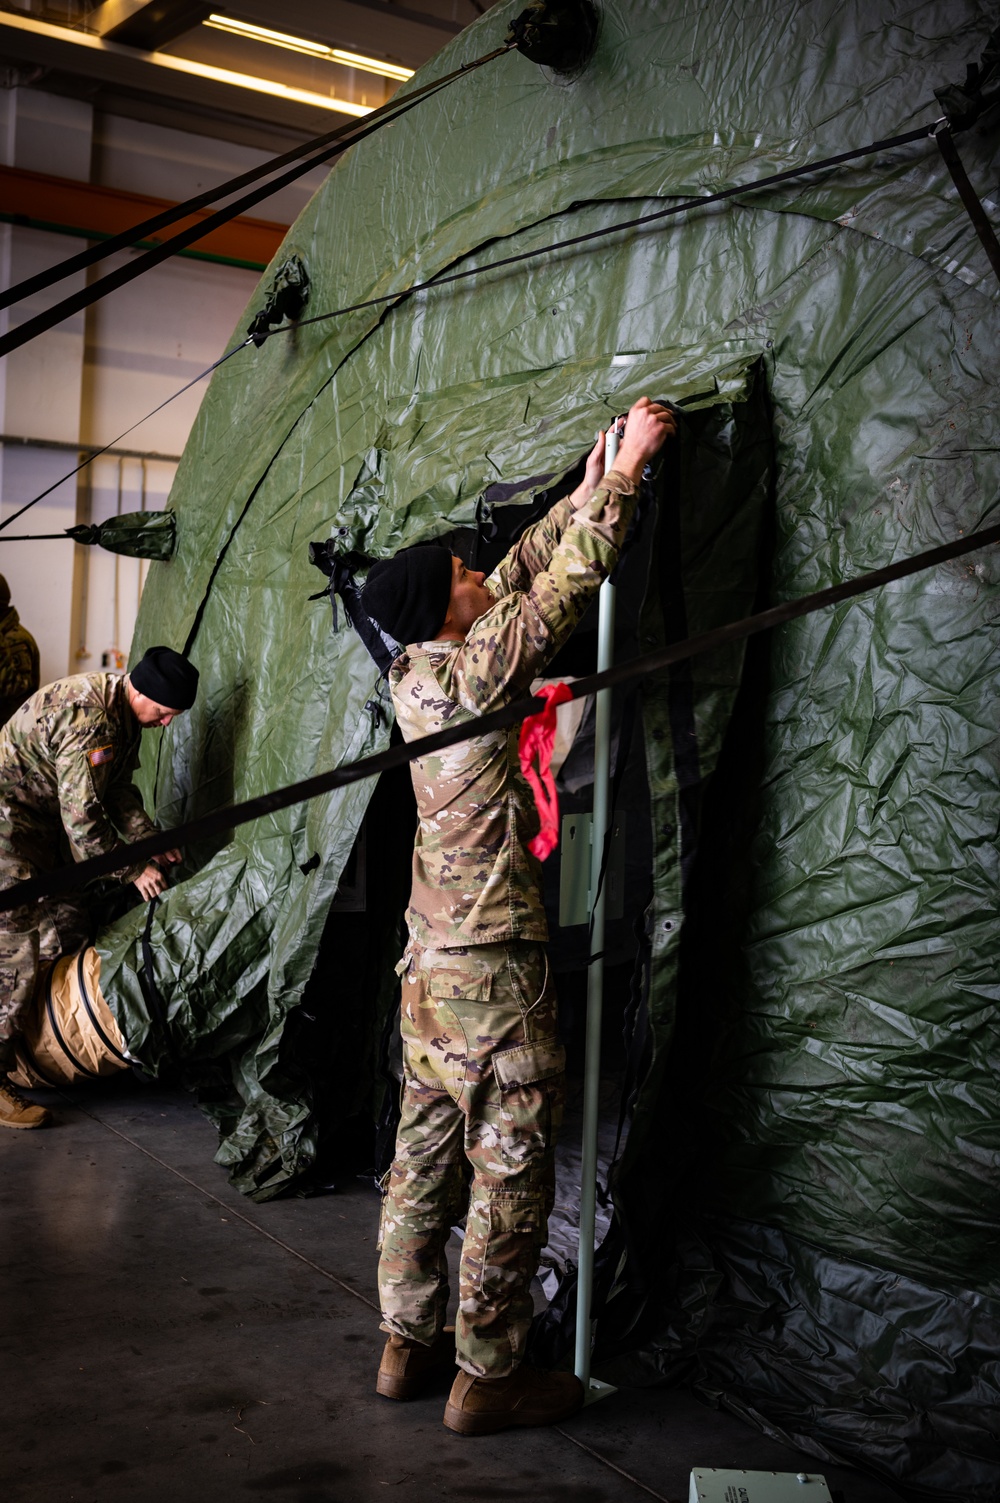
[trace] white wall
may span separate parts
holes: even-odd
[[[267,160],[267,154],[256,149],[160,126],[103,114],[94,123],[94,179],[106,186],[180,201],[219,184]],[[319,167],[246,212],[251,217],[290,225],[328,174],[328,169]]]
[[[119,441],[119,436],[221,356],[257,280],[255,272],[181,257],[167,261],[0,362],[0,431],[7,435],[180,455],[208,383],[200,383]],[[27,89],[0,91],[0,161],[12,165],[179,201],[267,159],[264,152],[164,127],[93,113],[88,105]],[[116,652],[128,656],[143,573],[137,562],[62,541],[5,544],[0,532],[0,570],[7,575],[21,617],[40,643],[43,683],[70,673],[97,669]],[[93,461],[78,480],[67,481],[11,528],[11,532],[58,532],[80,520],[101,521],[119,511],[164,508],[176,466],[162,461],[106,456]],[[76,466],[75,452],[0,445],[0,518],[9,513]],[[6,286],[79,251],[87,242],[71,237],[0,225],[0,277]],[[252,217],[290,224],[326,175],[324,168],[255,207]],[[11,322],[19,321],[81,285],[77,277],[10,311]],[[104,274],[138,253],[128,251],[98,264],[89,275]]]
[[[0,361],[0,432],[73,443],[79,442],[85,319],[79,314]],[[90,166],[92,109],[85,104],[20,88],[0,92],[1,142],[4,165],[86,179]],[[14,603],[39,644],[44,681],[68,672],[74,547],[66,542],[4,543],[0,533],[0,570],[7,575]],[[50,450],[20,449],[0,445],[0,518],[6,516],[65,474],[75,463],[73,454]],[[61,235],[0,226],[0,270],[7,286],[61,260],[83,243]],[[60,531],[76,521],[76,487],[72,482],[62,485],[12,527],[12,533]],[[0,314],[0,331],[24,321],[83,284],[80,274]]]

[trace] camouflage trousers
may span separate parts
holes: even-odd
[[[89,923],[85,908],[78,902],[68,898],[50,898],[0,913],[0,1075],[4,1074],[14,1061],[12,1041],[22,1030],[22,1021],[33,999],[40,963],[81,947],[87,941]],[[41,875],[45,869],[3,849],[4,841],[0,837],[0,889],[5,889],[17,882]]]
[[[501,1377],[512,1371],[522,1359],[533,1307],[530,1286],[545,1242],[554,1189],[554,1144],[563,1109],[565,1052],[556,1035],[556,1001],[543,945],[517,940],[465,949],[423,950],[411,944],[401,964],[404,1061],[402,1114],[381,1214],[379,1280],[384,1329],[429,1345],[443,1326],[449,1293],[445,1248],[452,1226],[466,1216],[461,1262],[456,1342],[458,1364],[472,1375]]]

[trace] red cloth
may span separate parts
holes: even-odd
[[[519,757],[521,770],[533,790],[540,821],[539,832],[529,844],[529,849],[539,860],[545,860],[558,843],[558,797],[550,765],[556,730],[556,706],[573,698],[570,687],[564,683],[542,685],[536,693],[547,701],[545,710],[526,718],[522,724],[519,741]],[[534,764],[537,757],[537,772]]]

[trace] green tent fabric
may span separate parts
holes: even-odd
[[[475,525],[480,497],[500,482],[526,507],[533,477],[568,473],[600,421],[644,391],[680,403],[686,414],[659,520],[641,631],[655,640],[743,615],[753,602],[800,595],[985,525],[998,501],[998,285],[932,140],[491,274],[491,261],[930,123],[941,114],[934,92],[963,82],[997,25],[996,7],[973,0],[856,6],[769,0],[740,12],[719,0],[669,11],[652,0],[606,0],[594,60],[573,80],[507,55],[349,152],[291,229],[278,258],[299,255],[311,281],[311,316],[471,264],[488,268],[474,279],[280,334],[219,368],[204,401],[172,490],[177,552],[150,572],[133,651],[160,640],[186,647],[202,674],[198,705],[145,747],[141,781],[166,825],[386,746],[388,697],[358,638],[318,603],[306,545],[325,536],[368,557]],[[630,1134],[617,1178],[597,1338],[607,1374],[629,1382],[680,1379],[815,1452],[871,1466],[923,1496],[982,1503],[997,1496],[1000,1320],[998,1277],[997,856],[996,630],[1000,560],[980,555],[788,626],[751,650],[642,688],[654,890]],[[131,1047],[154,1073],[178,1054],[212,1097],[233,1182],[258,1198],[296,1188],[317,1154],[316,1111],[288,1038],[305,1014],[323,1009],[346,1117],[377,1098],[372,1040],[389,1005],[398,913],[370,916],[363,934],[330,910],[373,790],[359,785],[244,828],[223,848],[194,850],[148,927],[153,976],[145,972],[140,911],[101,931],[102,984]],[[417,75],[418,85],[496,46],[515,7],[487,13]],[[956,138],[968,173],[989,205],[997,198],[996,114]],[[171,1039],[150,1018],[150,981],[166,1004]],[[232,343],[266,300],[266,275]]]

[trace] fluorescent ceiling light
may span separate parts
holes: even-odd
[[[398,81],[405,81],[414,75],[412,70],[347,50],[335,48],[250,23],[232,19],[224,15],[212,13],[202,24],[238,36],[295,51],[321,60],[332,61]]]
[[[358,117],[371,113],[372,107],[290,86],[274,81],[204,64],[163,52],[149,52],[106,41],[92,34],[0,11],[0,36],[8,29],[51,42],[69,43],[124,63],[138,63],[177,74],[182,74],[313,107]]]

